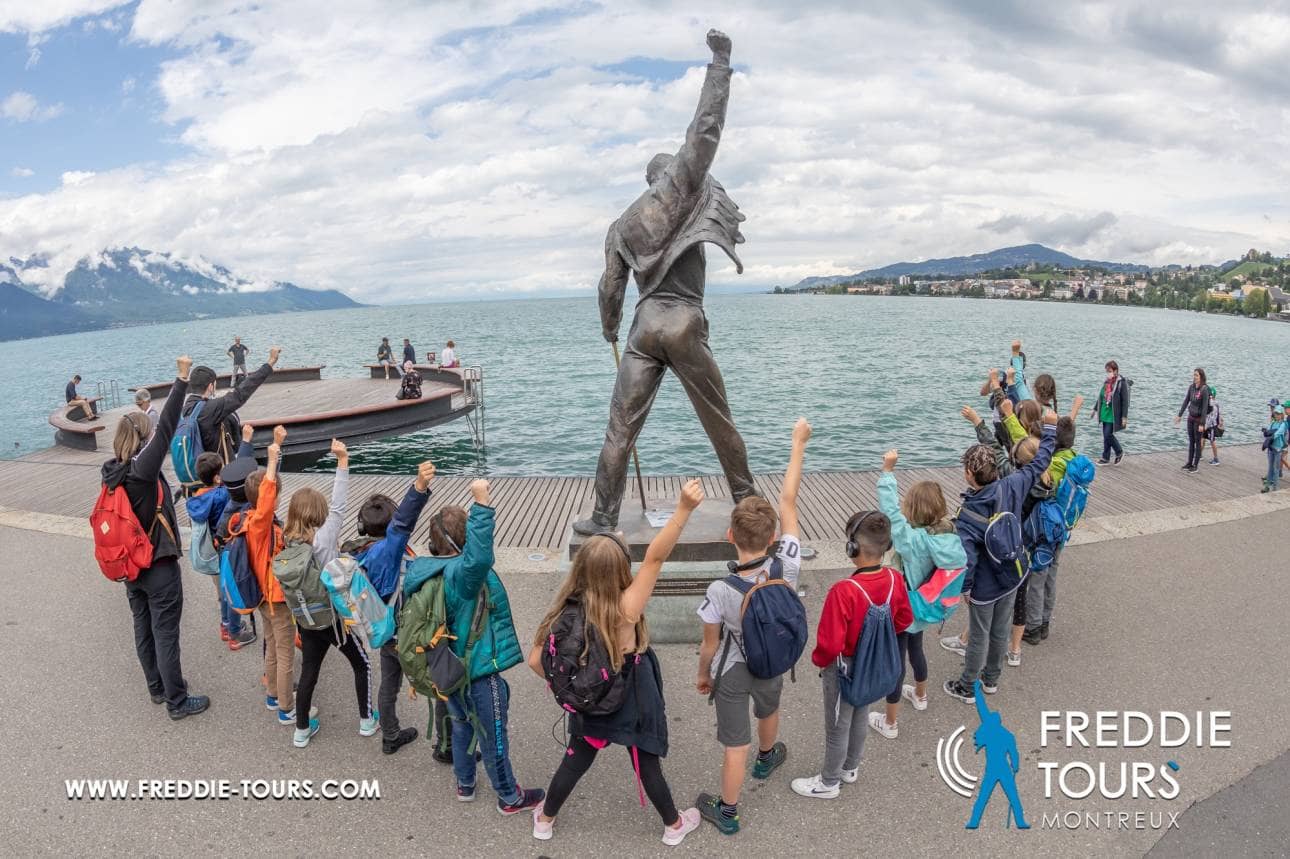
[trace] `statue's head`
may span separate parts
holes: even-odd
[[[660,153],[653,156],[648,165],[646,174],[647,184],[653,185],[671,163],[673,159],[672,155],[665,153]]]

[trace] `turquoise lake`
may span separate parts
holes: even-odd
[[[816,426],[806,465],[814,471],[878,468],[884,449],[899,446],[903,465],[928,466],[954,463],[974,435],[957,413],[964,403],[987,410],[978,389],[989,367],[1004,365],[1012,338],[1023,339],[1030,380],[1043,371],[1054,374],[1063,411],[1076,392],[1091,398],[1079,427],[1078,448],[1100,454],[1100,430],[1088,414],[1109,357],[1134,381],[1129,429],[1120,436],[1127,452],[1186,447],[1185,431],[1172,424],[1195,366],[1205,367],[1219,395],[1228,431],[1223,443],[1258,441],[1269,397],[1290,397],[1290,380],[1281,377],[1290,354],[1290,324],[1155,309],[952,298],[729,295],[708,298],[711,339],[755,472],[783,469],[793,419],[803,414]],[[273,343],[284,346],[283,366],[326,364],[325,377],[361,376],[383,335],[398,347],[408,336],[421,355],[454,338],[463,363],[484,367],[487,449],[477,458],[464,421],[355,449],[353,469],[371,473],[404,472],[428,456],[446,473],[585,475],[594,473],[614,378],[613,352],[602,339],[595,298],[424,304],[186,322],[0,343],[1,455],[12,458],[53,444],[47,421],[72,373],[83,375],[82,392],[92,394],[98,380],[116,379],[123,387],[172,377],[174,356],[185,352],[223,372],[231,367],[223,352],[236,333],[253,349],[247,363],[261,361]],[[638,445],[643,471],[654,474],[717,473],[718,464],[679,384],[668,376]]]

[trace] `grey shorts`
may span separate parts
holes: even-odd
[[[749,701],[753,703],[753,714],[759,719],[767,718],[778,711],[783,684],[783,675],[770,679],[755,678],[749,671],[745,663],[736,661],[722,676],[718,685],[715,701],[717,720],[717,737],[720,744],[726,747],[738,747],[748,745],[752,742]]]

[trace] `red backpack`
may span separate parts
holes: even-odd
[[[123,484],[110,491],[104,483],[90,517],[93,536],[95,558],[106,578],[115,582],[130,582],[135,580],[141,571],[151,566],[154,552],[150,534],[159,522],[175,537],[163,515],[163,492],[161,484],[158,480],[157,514],[152,527],[146,532],[135,515]]]

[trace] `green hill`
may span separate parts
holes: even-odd
[[[1252,261],[1246,261],[1230,270],[1223,272],[1222,277],[1225,281],[1238,276],[1242,276],[1249,277],[1263,273],[1268,270],[1275,270],[1277,264]]]

